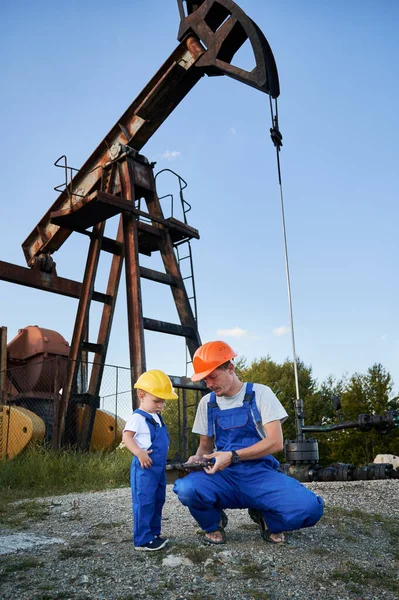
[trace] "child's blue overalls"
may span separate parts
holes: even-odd
[[[159,426],[149,413],[138,409],[133,412],[140,414],[145,418],[149,428],[151,437],[151,445],[148,449],[153,451],[150,455],[153,464],[148,468],[142,468],[137,457],[133,457],[131,468],[131,483],[134,525],[133,534],[135,546],[141,546],[153,540],[155,536],[161,534],[161,525],[162,509],[165,502],[166,490],[166,473],[165,469],[169,445],[169,437],[167,428],[161,416],[162,427]]]
[[[205,471],[193,472],[175,482],[174,489],[183,505],[187,506],[195,519],[203,530],[209,532],[215,531],[221,520],[221,509],[230,508],[251,508],[261,510],[268,528],[272,534],[314,525],[323,515],[323,500],[296,480],[278,471],[279,462],[271,455],[259,459],[243,461],[237,464],[232,464],[224,470],[209,476]],[[255,400],[255,395],[252,389],[253,385],[248,383],[242,407],[222,410],[218,407],[215,394],[211,393],[208,403],[208,437],[215,436],[215,444],[218,451],[238,450],[252,445],[260,441],[261,437],[254,423],[261,421]]]

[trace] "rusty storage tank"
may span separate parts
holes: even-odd
[[[52,433],[55,406],[58,406],[60,389],[64,386],[67,368],[67,360],[69,353],[69,343],[57,332],[34,325],[19,330],[17,336],[7,345],[8,383],[10,387],[10,403],[17,407],[33,412],[45,422],[45,439],[51,441]],[[61,360],[55,359],[61,356]]]
[[[53,389],[56,380],[55,373],[55,357],[60,356],[67,359],[69,352],[69,344],[58,332],[40,327],[36,325],[26,327],[19,330],[17,336],[7,344],[7,357],[9,376],[10,381],[20,396],[50,398],[62,388],[65,380],[67,365],[67,360],[61,361],[58,376],[58,390]]]

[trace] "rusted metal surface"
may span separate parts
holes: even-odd
[[[98,189],[103,169],[110,162],[110,150],[119,143],[140,150],[162,123],[203,75],[226,75],[269,94],[275,99],[279,94],[279,84],[277,70],[273,55],[265,36],[253,21],[231,0],[208,0],[188,3],[188,16],[184,15],[183,0],[178,0],[181,22],[178,37],[180,44],[165,63],[118,121],[24,242],[22,246],[27,263],[32,266],[35,256],[43,253],[50,254],[58,249],[72,232],[51,222],[50,214],[61,211]],[[254,52],[256,66],[250,73],[231,64],[235,54],[248,39]]]
[[[64,210],[51,213],[51,222],[71,230],[80,232],[84,229],[91,227],[120,213],[126,211],[137,217],[149,218],[149,213],[135,208],[132,202],[120,197],[100,191],[97,191],[87,197],[78,201],[70,208]],[[152,222],[160,223],[169,229],[173,242],[177,242],[185,239],[200,239],[198,230],[172,217],[166,219],[153,216],[151,218]]]
[[[195,336],[196,329],[189,327],[167,322],[165,321],[148,318],[144,318],[143,323],[144,329],[157,332],[189,338]]]
[[[205,73],[209,75],[226,75],[266,93],[270,94],[272,98],[277,98],[280,92],[277,68],[272,51],[264,35],[257,25],[252,21],[236,3],[231,0],[205,0],[201,2],[187,2],[187,17],[184,13],[183,0],[177,0],[181,19],[178,37],[180,41],[189,33],[194,33],[205,46],[207,50],[196,63],[196,68],[203,68]],[[250,72],[230,64],[236,53],[247,40],[251,43],[255,59],[255,68]]]
[[[132,406],[133,410],[138,407],[136,394],[134,392],[134,384],[142,373],[146,370],[145,347],[143,321],[143,314],[139,265],[139,247],[137,222],[130,213],[125,212],[122,216],[125,254],[125,269],[127,300],[129,347],[130,351],[130,370],[132,386]],[[137,171],[134,167],[134,161],[128,156],[121,166],[121,184],[123,196],[134,202],[135,198],[135,174],[137,177]]]
[[[54,274],[49,274],[10,263],[4,261],[0,261],[0,280],[25,286],[44,291],[50,292],[68,297],[79,298],[81,293],[82,285],[80,282],[60,277]],[[111,302],[111,298],[104,293],[93,291],[93,300],[107,304]]]
[[[73,179],[69,188],[61,194],[23,243],[22,246],[27,263],[31,265],[35,256],[41,253],[51,253],[57,250],[69,236],[71,231],[51,223],[50,213],[66,209],[81,197],[86,196],[99,187],[103,167],[110,161],[109,150],[115,143],[127,144],[139,151],[162,123],[203,75],[202,71],[193,69],[194,64],[205,50],[196,40],[189,37],[183,40],[169,58],[114,126]],[[74,197],[75,192],[80,195]]]
[[[72,298],[79,299],[82,287],[82,283],[53,275],[48,277],[46,274],[24,267],[3,261],[0,261],[0,280],[29,287],[43,291],[50,292]],[[176,278],[164,273],[155,270],[140,266],[140,277],[167,285],[175,286],[179,283]],[[109,306],[113,301],[112,293],[116,286],[111,282],[108,286],[110,293],[105,294],[94,290],[92,300],[102,303]],[[102,250],[106,251],[103,244]]]
[[[70,352],[70,360],[68,364],[68,369],[67,376],[60,403],[59,418],[61,436],[65,431],[65,422],[71,396],[76,386],[78,370],[81,357],[91,301],[101,248],[101,240],[104,231],[105,223],[100,223],[94,227],[89,249],[78,307],[72,338]]]

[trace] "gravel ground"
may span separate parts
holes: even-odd
[[[154,553],[135,552],[131,537],[132,520],[129,488],[86,494],[76,494],[18,503],[5,516],[0,538],[0,600],[52,600],[57,598],[83,600],[141,600],[161,598],[166,600],[266,600],[298,598],[308,600],[380,599],[397,600],[399,575],[399,479],[386,481],[306,484],[324,498],[327,506],[325,515],[316,527],[286,534],[288,544],[278,546],[262,541],[257,527],[249,518],[246,511],[228,511],[227,545],[206,547],[201,543],[201,534],[185,507],[181,507],[169,484],[164,512],[163,534],[171,539],[168,549]]]

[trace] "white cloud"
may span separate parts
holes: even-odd
[[[290,331],[289,327],[283,326],[281,326],[274,329],[273,330],[273,335],[278,336],[282,336],[286,334]]]
[[[166,150],[161,156],[161,158],[168,160],[174,160],[181,155],[181,152],[179,151],[172,151]]]
[[[235,128],[231,127],[229,130],[230,134],[232,135],[236,135],[237,131]]]
[[[217,330],[217,334],[222,336],[231,337],[244,337],[248,335],[248,332],[238,327],[235,327],[231,329],[221,329]]]

